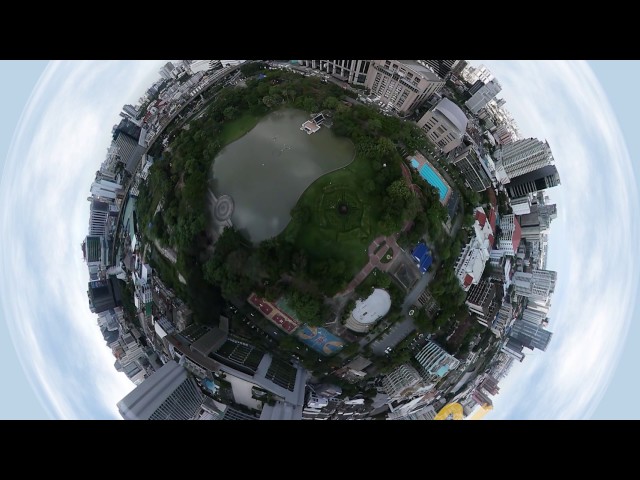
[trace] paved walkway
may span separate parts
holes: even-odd
[[[363,282],[375,267],[382,271],[388,271],[394,263],[398,256],[400,249],[396,241],[395,236],[392,235],[388,236],[380,236],[373,240],[369,246],[367,252],[369,256],[369,260],[365,266],[355,276],[343,291],[335,296],[343,296],[349,294],[355,290],[359,284]],[[388,250],[389,249],[384,247],[391,247],[393,258],[387,263],[380,262]]]

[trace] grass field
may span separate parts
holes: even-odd
[[[229,122],[225,122],[220,133],[219,138],[218,136],[221,145],[225,146],[234,141],[240,138],[251,130],[256,126],[260,119],[264,117],[264,115],[253,115],[249,113],[245,113],[237,119]]]
[[[365,193],[361,187],[366,180],[374,178],[375,172],[369,162],[358,153],[352,163],[345,167],[320,177],[304,192],[299,201],[299,205],[307,206],[311,212],[311,218],[301,230],[296,239],[297,247],[307,252],[308,258],[331,259],[345,262],[345,285],[364,266],[368,259],[366,251],[369,245],[378,232],[375,231],[381,212],[381,202],[380,197]],[[336,207],[336,203],[342,201],[348,205],[347,215],[341,215]]]

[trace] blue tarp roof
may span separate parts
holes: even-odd
[[[419,243],[414,249],[412,253],[413,256],[419,261],[421,260],[423,256],[427,253],[427,248],[425,244],[421,243]]]

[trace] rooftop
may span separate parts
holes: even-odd
[[[354,309],[352,315],[359,323],[366,324],[372,323],[387,314],[391,306],[391,299],[388,293],[382,289],[375,289],[371,295],[366,299],[357,301]]]

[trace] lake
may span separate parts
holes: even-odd
[[[254,244],[277,235],[284,230],[291,218],[290,212],[304,191],[320,176],[348,165],[354,159],[355,147],[349,139],[336,137],[331,130],[323,127],[317,132],[310,135],[300,130],[302,123],[311,118],[306,112],[294,109],[283,109],[267,115],[246,135],[222,149],[212,165],[212,188],[216,196],[229,195],[234,199],[235,207],[231,220],[235,228],[242,232]]]

